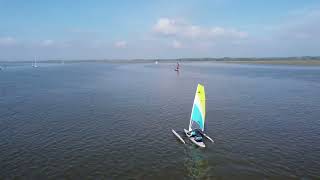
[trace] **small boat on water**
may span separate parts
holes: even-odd
[[[155,64],[158,64],[158,61],[155,61]]]
[[[189,128],[188,130],[184,129],[185,135],[189,138],[191,142],[198,146],[203,148],[206,147],[203,140],[205,136],[209,141],[214,142],[209,136],[205,134],[204,129],[205,131],[205,125],[206,105],[206,100],[204,86],[200,84],[198,84],[195,96],[193,105],[190,119]],[[178,138],[179,138],[181,142],[184,142],[179,134],[172,130],[173,134]]]
[[[180,70],[180,66],[178,61],[177,63],[177,67],[176,65],[175,71],[179,71]]]

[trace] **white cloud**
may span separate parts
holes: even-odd
[[[172,43],[172,47],[176,49],[178,49],[182,47],[182,46],[181,42],[180,42],[176,40],[175,39]]]
[[[0,45],[7,46],[13,45],[17,43],[16,39],[11,37],[0,37]]]
[[[52,40],[44,40],[42,43],[43,46],[50,46],[54,44],[54,41]]]
[[[278,26],[278,28],[276,28],[277,32],[278,33],[283,37],[288,38],[286,39],[291,39],[293,38],[299,40],[319,40],[319,35],[320,27],[319,23],[320,13],[320,9],[312,9],[314,10],[307,11],[303,13],[291,16],[293,20],[287,20],[289,21]]]
[[[118,41],[116,42],[115,42],[114,46],[117,48],[126,48],[128,44],[126,41]]]
[[[186,21],[174,19],[164,18],[160,18],[157,22],[153,27],[153,32],[159,35],[166,36],[170,36],[182,38],[193,39],[240,39],[245,38],[249,35],[245,32],[234,29],[219,27],[218,26],[214,27],[205,27],[191,24],[186,22]]]
[[[307,9],[305,8],[289,13],[287,17],[282,21],[280,23],[269,25],[269,27],[264,34],[268,41],[269,42],[264,43],[259,39],[257,47],[265,46],[267,45],[268,47],[263,49],[267,53],[267,48],[272,49],[269,51],[274,54],[276,53],[280,56],[302,56],[313,55],[318,56],[320,51],[320,35],[319,37],[320,27],[319,21],[320,17],[320,7],[313,7]]]
[[[153,28],[154,32],[165,35],[175,35],[177,34],[179,30],[178,29],[181,24],[174,20],[166,18],[160,18],[154,26]]]

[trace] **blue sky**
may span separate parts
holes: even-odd
[[[320,55],[320,2],[316,0],[271,0],[267,1],[257,0],[161,0],[148,1],[138,0],[104,1],[100,0],[82,1],[66,1],[60,0],[52,1],[30,0],[26,1],[10,0],[0,0],[0,60],[27,60],[37,56],[41,59],[110,59],[155,58],[204,57],[262,57]]]

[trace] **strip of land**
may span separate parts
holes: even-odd
[[[259,60],[253,61],[247,60],[249,61],[221,61],[224,63],[230,63],[247,64],[262,64],[279,65],[298,65],[315,66],[320,66],[320,61],[318,60],[307,60],[309,61],[301,60],[271,60],[273,61],[267,60]]]

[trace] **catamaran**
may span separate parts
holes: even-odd
[[[204,86],[200,84],[198,84],[195,96],[193,105],[190,119],[189,128],[188,130],[184,129],[184,131],[186,135],[191,141],[192,142],[198,146],[204,148],[205,146],[204,142],[203,141],[203,137],[205,137],[211,141],[212,142],[214,142],[209,136],[204,133],[205,127],[206,104],[206,100]],[[172,129],[173,134],[180,139],[181,142],[183,142],[181,136]]]

